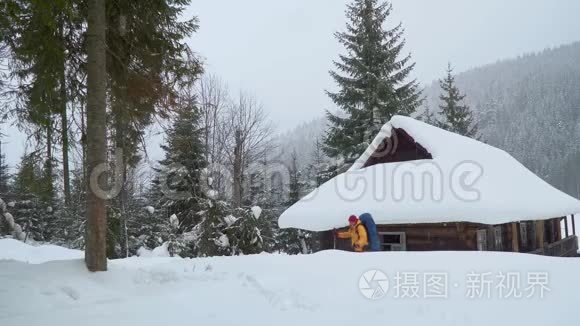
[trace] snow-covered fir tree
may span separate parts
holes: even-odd
[[[231,208],[225,201],[217,200],[207,200],[205,209],[200,212],[201,222],[193,228],[192,232],[195,246],[195,251],[197,256],[220,256],[233,254],[230,238],[226,233],[225,229],[236,222],[237,218],[231,215]]]
[[[385,27],[392,11],[392,6],[388,1],[372,0],[354,0],[347,8],[346,14],[348,20],[345,32],[336,33],[337,40],[346,48],[346,54],[340,56],[340,60],[334,62],[336,69],[330,73],[340,89],[336,92],[327,92],[331,99],[342,111],[338,113],[326,112],[330,125],[325,141],[325,151],[333,158],[343,158],[347,165],[363,152],[382,125],[388,121],[395,114],[411,115],[421,103],[421,97],[417,82],[408,78],[414,66],[409,55],[404,55],[403,49],[405,44],[401,23],[390,29]]]
[[[5,155],[3,151],[3,147],[2,146],[3,144],[1,140],[2,138],[0,133],[0,194],[5,194],[9,192],[9,185],[11,177],[10,170],[9,172],[9,167],[6,162]]]
[[[171,228],[170,219],[172,215],[167,215],[167,210],[160,207],[151,206],[160,203],[160,196],[153,194],[150,192],[139,214],[138,213],[139,219],[132,223],[131,233],[134,234],[134,245],[138,250],[142,247],[150,250],[163,245],[164,242],[169,240],[169,237]],[[157,187],[152,188],[157,192]]]
[[[225,229],[225,233],[230,240],[230,247],[234,255],[245,254],[256,254],[265,251],[269,251],[269,245],[266,239],[272,239],[272,231],[271,220],[265,218],[262,214],[262,208],[255,206],[248,209],[240,208],[235,209],[232,215],[236,220]]]
[[[149,225],[142,228],[145,243],[150,247],[159,242],[159,237],[164,241],[168,241],[162,237],[163,233],[168,236],[172,234],[173,242],[179,234],[189,231],[201,221],[199,214],[207,200],[202,184],[202,173],[206,165],[204,149],[202,142],[202,131],[199,126],[199,112],[194,103],[179,108],[167,133],[166,142],[162,147],[165,152],[165,158],[160,162],[160,166],[157,170],[158,174],[153,182],[152,189],[155,213],[149,215],[147,219]],[[173,215],[178,225],[172,225],[170,220]],[[184,256],[187,250],[179,250]],[[190,249],[189,255],[193,255],[193,249]],[[163,231],[161,235],[157,233]]]
[[[61,207],[57,212],[58,218],[58,227],[61,231],[57,236],[59,243],[64,246],[70,248],[76,248],[80,249],[84,248],[85,224],[86,219],[84,218],[86,209],[85,201],[86,197],[86,193],[85,190],[87,186],[84,180],[83,170],[79,168],[71,172],[71,200],[68,206]]]
[[[478,131],[474,116],[470,108],[465,102],[465,95],[461,93],[455,82],[455,78],[451,64],[448,64],[447,73],[445,78],[440,80],[439,82],[442,92],[439,98],[441,102],[439,115],[443,118],[438,124],[441,128],[469,137],[476,138]],[[432,119],[434,117],[428,116]]]
[[[38,241],[49,241],[53,240],[53,236],[59,234],[59,232],[54,215],[54,211],[52,205],[51,194],[45,184],[46,180],[45,169],[41,166],[39,158],[36,152],[23,155],[13,180],[12,190],[14,198],[12,202],[13,208],[12,212],[15,222],[21,226],[23,231],[26,235],[26,239],[32,239]]]
[[[196,239],[196,250],[198,256],[220,256],[256,254],[270,249],[266,238],[272,238],[270,221],[266,220],[261,213],[261,208],[256,207],[248,208],[232,208],[227,202],[216,200],[209,200],[207,210],[200,212],[202,219],[201,223],[192,230],[192,238]]]
[[[315,233],[313,233],[293,228],[276,229],[276,248],[280,251],[290,254],[310,253],[317,249],[317,238]],[[305,194],[317,185],[309,185],[305,179],[305,175],[299,166],[296,151],[293,151],[290,162],[288,167],[289,177],[287,188],[288,188],[288,198],[284,208],[287,208],[301,199]]]
[[[179,109],[171,127],[167,132],[166,144],[161,146],[165,153],[165,159],[160,162],[160,169],[163,185],[168,187],[161,198],[160,207],[166,208],[169,215],[176,214],[182,227],[189,227],[197,223],[195,214],[200,208],[200,201],[204,199],[205,195],[201,185],[201,178],[202,170],[206,167],[206,163],[202,141],[202,131],[199,126],[199,115],[197,107],[189,105]]]

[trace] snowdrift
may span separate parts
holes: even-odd
[[[84,258],[84,252],[79,250],[75,250],[53,245],[41,245],[35,246],[13,239],[7,238],[5,239],[0,239],[0,259],[11,260],[34,264],[57,260],[67,260]]]
[[[290,256],[284,255],[261,255],[191,259],[169,258],[133,258],[109,261],[109,272],[92,274],[86,271],[82,259],[32,264],[10,260],[0,260],[0,326],[28,325],[95,326],[109,325],[148,326],[192,324],[199,325],[379,325],[539,325],[577,325],[576,306],[580,299],[580,260],[505,253],[480,252],[370,253],[359,254],[335,251],[326,251],[311,255]],[[385,274],[389,282],[384,296],[373,300],[366,297],[360,289],[362,276],[374,269]],[[447,298],[430,298],[425,295],[424,277],[432,273],[447,274]],[[501,296],[499,276],[504,273],[520,274],[520,283],[516,288],[524,295],[519,298]],[[531,298],[527,297],[528,276],[539,272],[548,277],[543,299],[537,291]],[[470,297],[470,274],[491,279],[489,299],[483,287],[483,297]],[[7,241],[0,243],[0,258],[6,255]],[[396,280],[397,274],[404,275],[405,283]],[[403,297],[404,290],[413,297]],[[420,286],[414,291],[415,280]],[[366,285],[377,287],[372,281]],[[59,257],[48,252],[47,256]]]

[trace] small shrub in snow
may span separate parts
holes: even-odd
[[[171,257],[170,253],[168,249],[168,244],[167,242],[151,250],[150,250],[144,247],[140,247],[137,251],[137,255],[140,257]]]
[[[261,215],[262,211],[261,207],[257,206],[253,206],[251,209],[253,215],[255,219],[259,219],[260,215]]]
[[[170,224],[172,228],[177,229],[179,228],[179,220],[175,214],[172,214],[170,217]]]
[[[239,218],[237,218],[230,214],[230,215],[224,217],[224,220],[227,226],[230,226],[234,224],[238,219]]]
[[[230,246],[230,242],[228,236],[224,234],[222,234],[216,239],[215,240],[216,245],[223,248],[229,248]]]

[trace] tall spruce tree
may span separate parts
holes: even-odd
[[[158,192],[162,193],[156,206],[163,209],[167,218],[175,214],[180,223],[181,230],[187,230],[200,221],[197,214],[201,209],[202,202],[205,201],[205,194],[202,188],[202,172],[206,165],[204,150],[204,145],[202,141],[203,131],[200,127],[198,108],[191,102],[178,110],[177,114],[167,134],[166,144],[161,146],[165,152],[165,159],[160,162],[159,176],[156,180],[155,188],[161,188]]]
[[[40,181],[47,195],[42,198],[50,202],[53,191],[54,162],[53,151],[54,125],[53,120],[60,100],[58,71],[59,63],[64,57],[63,49],[60,43],[56,22],[56,18],[62,8],[59,3],[40,1],[12,1],[8,7],[8,16],[10,20],[10,28],[6,30],[9,36],[8,40],[13,56],[12,76],[18,79],[18,93],[15,112],[18,116],[19,127],[33,133],[37,143],[45,145],[44,176]]]
[[[0,133],[0,194],[4,195],[8,193],[9,191],[9,184],[11,176],[10,174],[9,167],[6,163],[5,156],[3,149],[2,136]]]
[[[276,244],[275,248],[280,251],[290,254],[306,254],[314,251],[318,247],[317,240],[313,233],[293,228],[280,229],[278,228],[274,230],[276,234]],[[301,199],[305,192],[309,191],[309,186],[306,181],[306,177],[301,170],[298,163],[298,159],[296,151],[292,151],[288,169],[288,173],[289,175],[287,187],[288,191],[288,197],[284,209],[292,205]],[[282,209],[279,213],[283,211]]]
[[[337,70],[329,72],[340,88],[337,92],[327,92],[331,99],[343,111],[337,114],[326,112],[330,125],[325,141],[325,150],[328,155],[335,158],[340,157],[345,159],[348,163],[363,152],[381,126],[395,114],[411,115],[421,103],[420,91],[416,80],[408,80],[414,66],[409,55],[401,56],[405,43],[401,23],[390,29],[384,29],[392,10],[392,6],[388,1],[372,0],[354,0],[347,8],[346,13],[348,21],[345,32],[336,33],[336,37],[346,50],[346,54],[340,56],[340,60],[333,62]]]
[[[447,74],[445,78],[440,80],[439,83],[443,93],[439,97],[441,101],[439,113],[443,120],[439,122],[439,126],[449,131],[463,135],[468,137],[477,138],[477,124],[475,123],[473,114],[468,105],[466,105],[464,101],[466,96],[462,94],[456,85],[455,78],[453,74],[453,70],[449,62],[447,70]]]
[[[40,182],[39,182],[41,171],[38,162],[38,158],[36,153],[30,153],[22,156],[21,161],[17,169],[17,171],[14,177],[13,185],[13,191],[18,195],[32,195],[37,196],[40,191]]]
[[[67,204],[70,200],[69,173],[69,126],[67,104],[73,98],[83,97],[81,89],[84,59],[82,52],[85,17],[83,15],[84,3],[70,0],[52,1],[28,0],[10,0],[2,3],[6,13],[0,21],[3,27],[4,40],[10,50],[12,61],[12,77],[16,77],[18,81],[15,112],[19,119],[19,127],[36,136],[36,141],[45,145],[45,178],[47,193],[53,192],[53,186],[56,164],[54,148],[59,140],[61,145],[63,172],[64,198]],[[61,118],[57,123],[57,116]]]
[[[59,217],[57,222],[59,230],[58,239],[59,243],[69,248],[81,249],[84,247],[85,239],[85,231],[86,221],[83,216],[86,216],[86,208],[85,204],[87,195],[86,192],[87,187],[85,177],[84,179],[82,168],[72,170],[71,177],[71,199],[68,206],[64,207],[59,213]]]
[[[52,210],[47,211],[43,199],[46,194],[46,190],[42,181],[43,177],[43,171],[38,153],[32,153],[23,155],[14,178],[13,187],[15,198],[13,210],[12,212],[16,222],[21,225],[27,239],[33,239],[37,241],[51,241],[54,234],[55,234],[54,221],[52,214]]]
[[[119,237],[122,248],[127,248],[126,228],[129,215],[126,208],[131,200],[125,186],[128,170],[140,161],[138,148],[143,147],[143,135],[146,127],[153,123],[155,116],[169,117],[167,108],[173,108],[177,97],[176,90],[184,80],[193,76],[197,77],[201,71],[201,66],[184,40],[197,30],[197,18],[182,19],[182,15],[190,1],[186,0],[171,0],[149,1],[129,0],[125,1],[107,1],[107,70],[109,79],[111,111],[112,137],[114,147],[113,151],[122,150],[121,192],[113,202],[118,215],[121,233]]]

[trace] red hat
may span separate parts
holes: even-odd
[[[349,223],[356,223],[358,219],[356,215],[351,215],[348,219]]]

